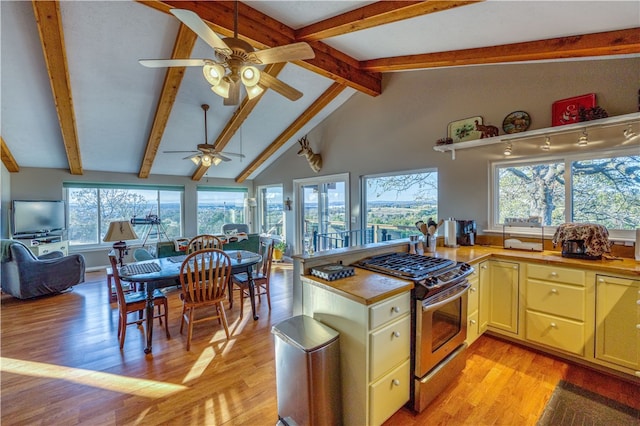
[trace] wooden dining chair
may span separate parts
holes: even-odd
[[[231,259],[224,251],[212,248],[192,252],[183,260],[180,271],[180,279],[182,290],[181,297],[183,305],[180,333],[182,334],[185,323],[188,324],[186,350],[190,350],[191,341],[194,323],[217,319],[222,323],[228,340],[230,336],[223,302],[226,298],[226,293],[231,274]],[[196,319],[194,313],[197,308],[214,307],[216,313]]]
[[[140,325],[144,318],[144,313],[146,305],[146,292],[142,291],[125,293],[123,290],[118,270],[118,260],[116,254],[109,254],[109,258],[113,274],[113,279],[115,283],[119,313],[118,328],[118,336],[120,347],[123,348],[126,334],[126,327],[134,323]],[[158,307],[158,314],[153,316],[159,320],[161,326],[163,316],[167,339],[171,337],[168,328],[168,306],[167,297],[160,290],[156,289],[153,295],[154,305]],[[138,319],[133,321],[128,321],[128,314],[138,312]]]
[[[268,242],[260,242],[260,253],[263,259],[260,270],[253,274],[255,292],[254,294],[261,302],[260,295],[266,295],[269,310],[271,310],[270,295],[270,291],[269,287],[270,281],[271,266],[273,261],[274,241],[273,239]],[[247,273],[240,273],[232,276],[233,290],[239,290],[240,296],[240,319],[243,315],[244,297],[249,297],[249,285]]]
[[[210,248],[214,248],[222,250],[224,242],[222,239],[216,236],[208,234],[203,234],[193,237],[189,242],[187,248],[187,254],[197,251]]]

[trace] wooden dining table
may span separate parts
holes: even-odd
[[[174,286],[180,286],[180,273],[182,262],[186,259],[185,255],[153,259],[131,263],[119,268],[119,276],[122,281],[141,283],[145,283],[146,299],[146,345],[144,352],[148,354],[152,352],[153,322],[153,313],[154,309],[153,296],[154,290]],[[259,318],[256,312],[255,301],[255,285],[253,277],[253,267],[263,260],[260,254],[244,250],[230,250],[224,252],[231,258],[232,274],[247,273],[252,313],[254,321]],[[232,296],[232,282],[229,278],[228,289],[230,303]]]

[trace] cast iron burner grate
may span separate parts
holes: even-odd
[[[382,255],[366,258],[354,263],[354,265],[367,269],[416,281],[424,279],[428,277],[432,274],[443,270],[455,265],[455,261],[448,259],[438,258],[407,253],[390,253]]]

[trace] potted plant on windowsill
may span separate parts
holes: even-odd
[[[286,250],[287,246],[286,242],[283,240],[276,240],[274,244],[273,260],[277,261],[281,261]]]

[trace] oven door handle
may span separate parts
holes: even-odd
[[[458,298],[468,291],[471,285],[468,281],[465,281],[463,285],[458,286],[453,289],[457,290],[454,293],[442,300],[439,300],[434,303],[425,304],[426,300],[423,303],[422,311],[434,310],[439,308],[445,305]]]

